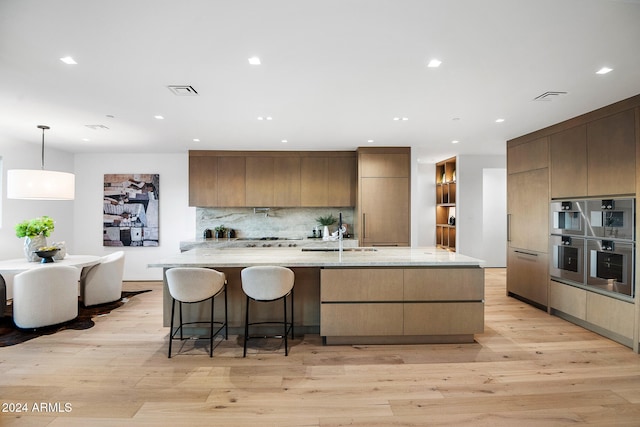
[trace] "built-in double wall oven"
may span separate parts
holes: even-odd
[[[634,298],[635,230],[635,199],[631,198],[553,200],[550,205],[550,222],[551,226],[550,245],[550,275],[552,279],[625,299]]]

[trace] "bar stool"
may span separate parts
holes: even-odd
[[[246,301],[245,324],[243,357],[246,357],[247,347],[247,342],[249,338],[249,326],[261,324],[283,324],[283,337],[285,349],[285,356],[288,356],[288,343],[287,339],[289,331],[291,331],[291,338],[294,339],[294,302],[293,291],[295,276],[292,270],[288,268],[277,266],[253,266],[242,269],[241,274],[242,288],[247,297]],[[251,300],[258,302],[270,302],[283,299],[283,322],[273,321],[254,322],[250,323],[249,318],[249,309]],[[287,322],[287,296],[291,294],[291,321]]]
[[[172,299],[172,305],[168,357],[171,359],[172,343],[176,334],[180,332],[179,340],[184,340],[183,331],[183,325],[208,324],[210,328],[209,334],[210,348],[210,357],[212,357],[214,337],[218,335],[224,329],[224,340],[228,339],[227,292],[226,293],[227,284],[226,277],[224,273],[212,269],[197,267],[181,267],[168,269],[166,275],[168,289]],[[182,303],[190,304],[203,302],[211,299],[211,306],[210,321],[199,321],[183,322],[182,311]],[[224,292],[224,322],[214,322],[214,298]],[[175,306],[177,300],[179,304],[179,316],[180,324],[174,331]],[[221,325],[218,329],[214,330],[214,325]]]

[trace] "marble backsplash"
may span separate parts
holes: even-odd
[[[254,211],[254,208],[196,208],[196,238],[202,237],[205,229],[212,229],[223,224],[226,228],[235,230],[237,238],[251,238],[270,237],[291,238],[295,239],[310,237],[316,226],[321,229],[316,220],[320,216],[326,217],[330,214],[337,218],[342,211],[343,221],[347,226],[348,233],[353,233],[354,207],[330,207],[328,208],[270,208],[266,211],[262,210]],[[336,231],[337,223],[330,227],[330,232]]]

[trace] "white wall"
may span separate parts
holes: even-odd
[[[506,168],[488,168],[483,170],[483,247],[484,251],[483,258],[486,262],[486,267],[505,267],[507,252],[506,248],[507,230],[506,224],[507,206],[506,199],[507,195],[506,188]]]
[[[179,242],[195,238],[195,208],[188,207],[188,152],[175,154],[79,154],[75,156],[76,186],[76,199],[74,204],[75,230],[75,253],[104,255],[120,249],[125,250],[125,280],[162,280],[162,270],[157,268],[147,268],[147,264],[179,253]],[[103,195],[104,174],[120,174],[146,173],[159,174],[159,218],[160,226],[158,247],[127,247],[121,248],[103,247],[102,231]]]
[[[506,156],[486,156],[462,155],[457,157],[457,184],[456,205],[457,252],[487,261],[491,259],[492,265],[487,262],[486,267],[506,267],[506,253],[498,255],[498,251],[504,251],[506,246],[506,235],[494,236],[488,230],[506,230],[506,172],[503,183],[494,182],[485,184],[485,178],[490,176],[492,180],[499,180],[499,174],[485,174],[485,169],[506,169]],[[504,192],[504,204],[493,202],[494,198],[500,198]],[[485,202],[496,206],[487,207],[485,215]]]
[[[436,190],[435,177],[435,164],[419,163],[415,157],[412,160],[411,220],[412,224],[411,231],[411,246],[416,247],[435,246],[435,197]]]

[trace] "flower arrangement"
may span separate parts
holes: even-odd
[[[338,220],[331,214],[327,215],[329,216],[324,217],[320,216],[321,217],[316,218],[316,220],[320,225],[324,226],[328,226],[333,224]]]
[[[29,220],[25,220],[19,223],[15,226],[16,236],[19,237],[34,237],[42,234],[45,237],[49,237],[51,232],[54,230],[54,220],[46,215]]]

